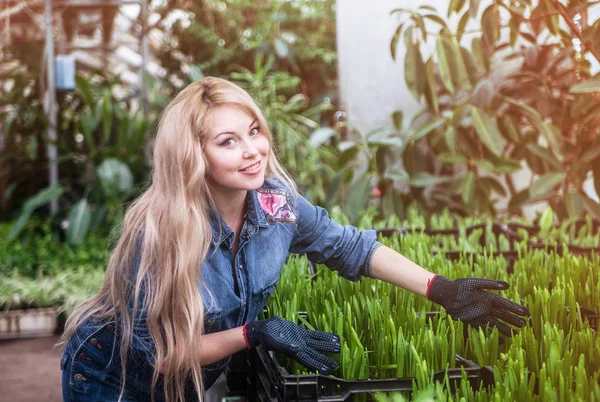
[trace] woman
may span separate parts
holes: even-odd
[[[265,348],[285,353],[311,369],[329,373],[338,363],[320,352],[339,352],[340,343],[337,335],[307,329],[278,317],[256,322],[256,318],[274,289],[288,252],[306,254],[313,261],[325,264],[353,282],[365,275],[395,284],[441,304],[453,317],[478,326],[493,325],[510,336],[510,325],[524,326],[527,309],[485,290],[507,289],[507,282],[470,278],[452,281],[431,273],[377,242],[375,231],[361,231],[334,223],[323,209],[314,206],[296,192],[294,185],[277,160],[268,126],[258,106],[244,90],[224,79],[206,78],[187,86],[166,108],[159,124],[154,150],[152,182],[147,190],[131,205],[125,217],[121,235],[109,261],[105,282],[100,293],[81,304],[68,320],[63,338],[66,345],[61,362],[63,373],[63,397],[65,401],[86,401],[199,400],[227,365],[233,353],[262,344]]]

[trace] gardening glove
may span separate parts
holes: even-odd
[[[250,348],[262,345],[265,349],[279,352],[292,358],[312,371],[318,371],[323,374],[328,374],[338,366],[338,362],[318,351],[340,353],[341,345],[339,336],[328,332],[309,330],[304,327],[278,317],[251,322],[244,325],[244,334],[247,346]]]
[[[429,281],[426,297],[430,300],[443,306],[450,316],[454,319],[460,320],[476,327],[484,327],[488,324],[496,326],[501,333],[507,336],[511,336],[511,328],[506,323],[519,327],[523,327],[527,321],[519,316],[530,316],[527,308],[486,290],[503,290],[508,289],[509,285],[506,281],[477,278],[465,278],[450,280],[437,274]]]

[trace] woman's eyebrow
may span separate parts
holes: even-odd
[[[216,138],[222,135],[226,134],[230,135],[234,135],[237,134],[233,131],[225,131],[217,134],[214,138]],[[254,119],[249,126],[250,129],[257,121],[257,119]]]

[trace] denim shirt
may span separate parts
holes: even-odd
[[[363,275],[371,276],[371,259],[375,249],[381,244],[376,241],[376,234],[374,230],[359,231],[352,226],[343,226],[331,219],[323,208],[314,206],[300,195],[294,195],[280,180],[271,177],[266,179],[262,188],[247,193],[247,215],[240,233],[236,254],[233,255],[234,232],[229,228],[221,216],[217,214],[211,215],[212,239],[208,254],[202,266],[199,288],[205,307],[205,330],[208,334],[241,326],[256,319],[265,306],[269,297],[275,289],[283,266],[289,253],[304,254],[313,262],[324,264],[330,269],[338,271],[341,276],[352,281],[358,281]],[[133,342],[134,355],[143,356],[150,362],[154,360],[152,354],[153,347],[149,345],[147,328],[138,327],[136,331],[142,339]],[[229,363],[230,358],[204,366],[205,388],[209,388]]]

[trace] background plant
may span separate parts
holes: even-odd
[[[433,8],[424,5],[416,10],[395,9],[391,12],[404,17],[390,43],[393,59],[400,39],[406,44],[405,80],[412,95],[424,103],[423,111],[412,121],[411,144],[404,152],[405,167],[410,176],[423,172],[452,178],[451,182],[433,185],[429,208],[445,205],[460,213],[474,212],[494,215],[500,211],[518,213],[524,205],[546,200],[560,218],[591,214],[598,217],[600,206],[583,191],[583,183],[592,177],[600,194],[598,163],[600,152],[598,133],[599,114],[594,102],[599,85],[591,71],[589,59],[598,61],[597,21],[587,22],[587,8],[592,4],[575,1],[561,2],[557,0],[517,2],[485,1],[450,1],[447,16],[457,13],[459,20],[456,30]],[[523,163],[534,173],[531,183],[522,190],[515,187],[513,174],[521,170]],[[496,204],[502,196],[511,199],[507,209],[501,208]],[[432,55],[425,55],[427,43],[436,45]],[[469,21],[475,21],[482,30],[469,30]]]

